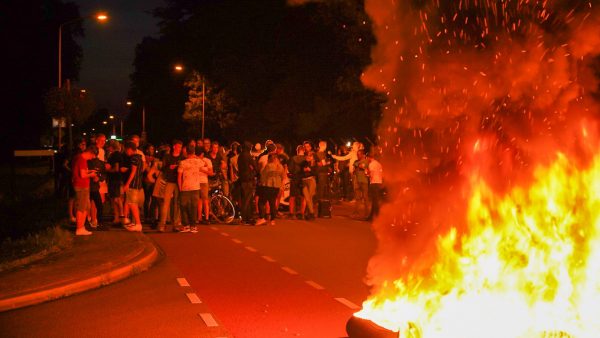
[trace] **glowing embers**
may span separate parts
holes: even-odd
[[[536,169],[533,183],[528,188],[518,187],[501,196],[495,193],[477,177],[471,178],[471,192],[466,213],[466,230],[461,233],[455,228],[437,239],[435,263],[419,274],[409,273],[400,279],[384,284],[380,291],[363,304],[363,309],[354,316],[373,321],[378,325],[392,331],[399,331],[401,337],[480,338],[569,337],[586,338],[597,337],[600,329],[600,235],[600,157],[596,158],[588,168],[576,168],[564,155],[558,154],[554,164]]]

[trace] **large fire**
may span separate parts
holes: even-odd
[[[443,338],[600,337],[600,146],[598,134],[598,75],[600,71],[600,14],[595,7],[597,0],[365,0],[365,8],[371,17],[378,44],[372,52],[373,64],[364,74],[363,83],[387,95],[388,100],[378,134],[384,150],[384,179],[393,198],[373,225],[379,240],[379,250],[370,262],[367,281],[372,287],[372,294],[355,316],[370,320],[405,337]]]
[[[536,168],[534,182],[528,188],[516,187],[502,196],[494,193],[478,176],[472,177],[473,190],[468,205],[468,232],[460,234],[455,227],[435,241],[440,257],[430,268],[426,275],[409,275],[385,285],[380,294],[364,303],[364,309],[355,316],[371,320],[388,329],[403,332],[405,337],[425,337],[464,338],[499,337],[540,337],[552,334],[567,333],[573,337],[597,337],[600,333],[600,196],[600,157],[595,158],[589,168],[576,168],[563,154],[559,154],[552,166]]]

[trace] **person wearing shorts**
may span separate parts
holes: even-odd
[[[143,161],[141,156],[136,153],[137,148],[134,142],[126,142],[125,147],[125,155],[129,157],[130,166],[129,171],[129,176],[123,188],[126,196],[126,202],[133,217],[133,222],[124,227],[129,231],[135,231],[142,232],[142,226],[140,214],[140,207],[143,206],[144,199],[143,182]]]
[[[210,159],[206,158],[203,152],[197,152],[198,159],[201,160],[199,181],[200,185],[200,193],[199,200],[197,204],[198,219],[201,220],[201,224],[210,224],[209,216],[210,218],[209,199],[209,176],[214,175],[212,163]]]
[[[76,212],[76,235],[91,235],[92,233],[85,228],[85,223],[90,205],[90,178],[98,177],[95,170],[89,170],[87,162],[94,157],[94,155],[91,148],[88,148],[80,154],[76,155],[73,162],[72,173],[72,181],[75,192],[74,205]]]

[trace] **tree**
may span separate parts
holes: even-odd
[[[346,137],[372,136],[380,112],[381,96],[363,87],[359,77],[370,61],[370,50],[375,42],[364,6],[364,0],[336,0],[313,2],[300,6],[287,6],[285,0],[258,1],[226,0],[218,1],[168,0],[164,6],[155,10],[154,15],[159,19],[160,37],[146,39],[138,46],[132,83],[132,94],[154,100],[152,119],[161,121],[161,133],[183,132],[174,130],[175,116],[182,116],[191,121],[200,121],[199,117],[190,112],[198,112],[185,86],[183,77],[177,80],[167,67],[177,61],[201,73],[217,97],[221,95],[235,103],[231,109],[222,110],[223,115],[212,108],[207,118],[216,118],[206,125],[208,135],[239,139],[276,138],[283,141],[330,136],[335,133]],[[159,71],[155,65],[164,65]]]
[[[93,98],[76,86],[71,86],[69,80],[67,80],[67,85],[62,88],[54,87],[49,90],[44,97],[44,102],[47,113],[54,118],[61,120],[64,119],[69,129],[69,148],[73,148],[72,123],[82,124],[90,116],[95,108],[95,104]],[[61,140],[59,140],[59,145],[61,144]]]
[[[226,93],[224,89],[217,88],[196,71],[193,71],[183,85],[188,89],[188,98],[183,115],[183,120],[192,126],[192,132],[197,135],[202,134],[204,137],[204,132],[202,123],[214,124],[220,130],[225,130],[230,128],[236,123],[239,116],[235,103]],[[199,133],[197,129],[201,129]]]
[[[80,17],[78,7],[75,3],[61,0],[5,0],[0,2],[0,26],[7,52],[0,54],[5,70],[2,78],[6,81],[3,87],[7,89],[3,102],[4,119],[1,128],[1,134],[8,138],[0,144],[0,156],[9,156],[14,148],[32,148],[39,147],[40,135],[51,129],[50,117],[45,113],[43,99],[44,94],[50,88],[57,85],[57,62],[58,28],[61,23]],[[82,56],[81,48],[74,38],[83,36],[83,28],[80,22],[76,22],[63,29],[63,78],[77,79]]]

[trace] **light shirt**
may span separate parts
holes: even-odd
[[[373,184],[382,184],[383,182],[383,177],[382,173],[383,171],[381,163],[374,159],[372,160],[371,160],[368,166],[369,173],[370,177],[370,183]]]
[[[198,159],[203,161],[204,163],[199,167],[201,168],[200,173],[200,183],[208,183],[209,180],[207,172],[208,172],[213,169],[212,161],[208,158],[204,157],[202,158],[198,158]]]
[[[105,150],[102,148],[98,148],[98,154],[97,158],[102,161],[105,162],[106,162],[105,154]]]
[[[195,158],[189,158],[181,161],[178,168],[178,173],[182,174],[182,180],[180,190],[183,191],[191,191],[200,190],[201,176],[201,168],[206,164],[202,159],[194,157]],[[206,174],[203,175],[206,176]]]

